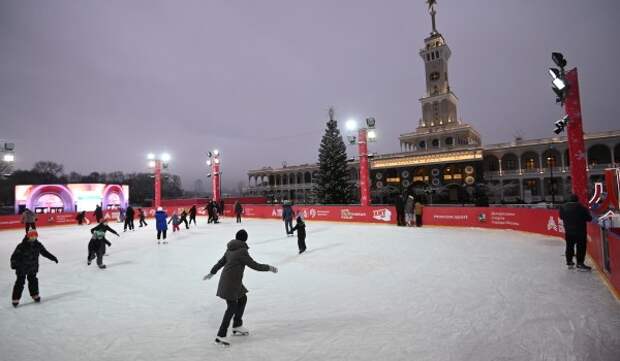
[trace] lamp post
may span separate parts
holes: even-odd
[[[0,159],[0,178],[5,176],[9,176],[11,174],[12,166],[15,161],[15,155],[14,150],[15,146],[14,143],[10,143],[2,141],[0,141],[0,153],[2,156]]]
[[[552,206],[554,205],[555,201],[554,179],[553,172],[554,162],[555,164],[553,157],[549,156],[547,158],[547,163],[550,170],[550,182],[551,200]]]
[[[370,206],[370,195],[368,151],[368,142],[373,142],[376,140],[375,123],[375,119],[371,117],[366,119],[366,127],[357,128],[357,122],[352,119],[347,121],[346,125],[348,132],[353,132],[357,129],[358,133],[357,138],[351,134],[347,137],[350,145],[357,144],[358,146],[359,166],[360,206]]]
[[[168,153],[164,153],[157,157],[154,153],[149,153],[147,156],[148,162],[148,166],[154,170],[154,204],[155,208],[161,207],[161,172],[162,168],[167,168],[171,158]]]
[[[221,163],[219,150],[216,149],[211,152],[208,152],[208,159],[206,162],[207,165],[211,167],[211,172],[208,176],[212,178],[212,186],[213,200],[219,204],[221,197],[221,173],[220,169]]]

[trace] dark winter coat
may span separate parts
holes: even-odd
[[[283,208],[282,214],[283,220],[292,220],[294,215],[294,213],[292,207],[289,205],[284,205]]]
[[[197,211],[196,206],[192,206],[189,211],[190,218],[195,218],[197,213]]]
[[[245,242],[237,239],[230,241],[227,246],[227,250],[224,255],[211,270],[211,274],[216,274],[218,270],[224,267],[220,278],[216,295],[227,300],[236,300],[248,292],[242,283],[245,265],[257,271],[269,271],[269,265],[265,264],[259,264],[252,259],[248,252],[249,248]]]
[[[142,209],[138,209],[139,214],[139,218],[140,220],[144,220],[145,219],[145,215],[143,210]]]
[[[18,274],[30,274],[38,272],[39,264],[38,257],[41,255],[56,263],[59,262],[57,258],[46,250],[45,248],[38,240],[30,241],[25,237],[20,244],[18,244],[12,255],[10,260],[12,269],[15,269]]]
[[[292,228],[291,232],[296,231],[297,231],[297,234],[298,238],[303,239],[307,238],[306,237],[306,229],[305,222],[299,217],[298,216],[296,223],[296,225]]]
[[[96,231],[110,232],[118,236],[120,235],[113,229],[107,225],[103,223],[99,223],[98,225],[92,228],[91,229],[91,234],[95,232]]]
[[[167,223],[166,221],[167,215],[165,211],[158,211],[155,213],[156,225],[156,229],[159,231],[167,230]]]
[[[240,202],[236,202],[234,208],[235,213],[238,215],[242,214],[243,210],[243,208]]]
[[[134,209],[130,206],[129,206],[126,211],[126,218],[129,219],[133,220],[135,215],[135,213]]]
[[[565,233],[566,238],[574,238],[578,240],[583,240],[587,239],[587,222],[591,221],[592,217],[588,209],[578,202],[568,202],[561,206],[559,212],[564,225]]]

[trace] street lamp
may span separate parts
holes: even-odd
[[[207,153],[208,158],[206,162],[207,166],[211,167],[211,172],[207,176],[212,179],[212,186],[213,200],[217,203],[219,203],[221,199],[221,175],[222,173],[220,169],[221,163],[220,157],[221,153],[218,149],[216,149]]]
[[[153,153],[148,153],[147,156],[148,163],[148,167],[154,169],[154,204],[155,208],[161,207],[161,172],[162,168],[167,168],[171,157],[168,153],[164,153],[158,156]]]
[[[555,197],[554,180],[553,171],[554,163],[554,158],[548,155],[547,159],[547,163],[550,170],[550,188],[552,200],[551,198],[552,207],[554,205],[555,201]]]
[[[359,168],[360,202],[361,206],[366,206],[370,205],[369,163],[368,160],[368,142],[372,142],[376,141],[376,133],[374,129],[375,125],[375,118],[370,117],[366,119],[366,127],[358,127],[357,121],[351,119],[346,122],[346,127],[349,132],[353,132],[358,131],[357,137],[351,134],[346,136],[350,145],[357,143],[358,145],[358,153],[360,164]]]

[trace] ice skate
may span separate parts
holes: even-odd
[[[100,269],[105,269],[108,267],[104,264],[102,264],[98,266]]]
[[[40,303],[41,301],[41,297],[37,295],[38,296],[34,296],[32,297],[35,303]]]
[[[19,300],[13,300],[12,303],[13,307],[16,308],[17,308],[19,304]]]
[[[238,326],[240,327],[233,327],[232,332],[234,337],[235,336],[248,336],[249,334],[249,330],[246,328],[242,326]]]
[[[229,338],[225,337],[216,336],[215,341],[215,343],[226,347],[230,346]]]
[[[575,265],[575,263],[573,262],[568,262],[567,265],[568,269],[574,269]]]
[[[584,264],[579,264],[575,267],[580,271],[591,271],[592,268],[591,267]]]

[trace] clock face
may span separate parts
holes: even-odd
[[[433,81],[438,80],[440,76],[439,72],[432,72],[429,77],[431,81]]]

